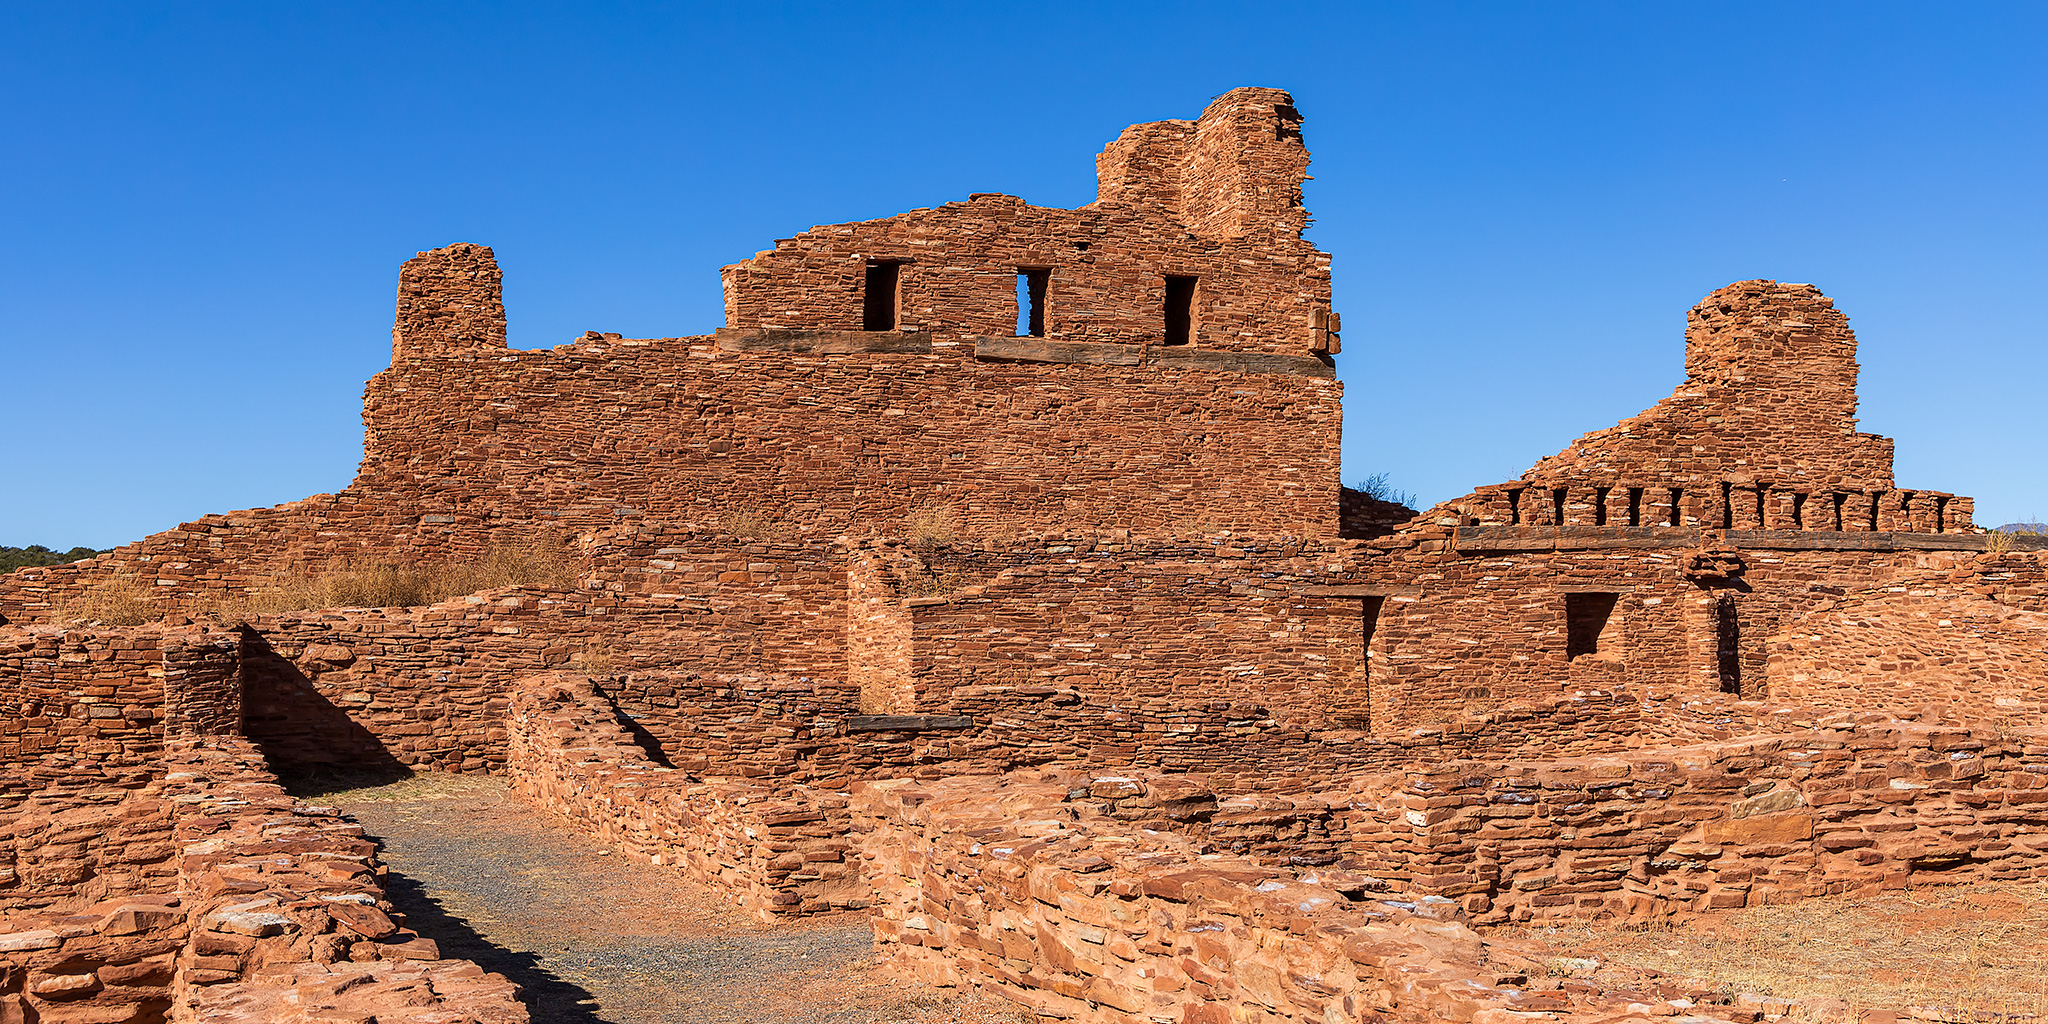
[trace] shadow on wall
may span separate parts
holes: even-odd
[[[374,736],[316,689],[311,680],[297,665],[277,653],[262,635],[245,626],[241,634],[244,683],[244,729],[249,739],[256,744],[273,768],[285,772],[317,766],[335,766],[399,778],[409,770]]]

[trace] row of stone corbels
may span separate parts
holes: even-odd
[[[1745,480],[1706,480],[1683,486],[1613,482],[1524,480],[1482,487],[1449,506],[1462,520],[1454,525],[1531,526],[1685,527],[1694,529],[1811,530],[1853,532],[1975,533],[1973,499],[1941,492],[1894,489],[1858,490],[1806,490]]]
[[[1423,772],[1366,777],[1320,797],[1341,808],[1352,838],[1350,862],[1417,890],[1456,899],[1484,921],[1503,922],[1615,916],[1653,918],[1821,895],[1976,879],[2048,876],[2048,840],[2040,839],[2048,808],[2048,732],[2027,736],[1869,718],[1803,733],[1611,757],[1516,763],[1451,762]]]

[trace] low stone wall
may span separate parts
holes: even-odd
[[[1540,956],[1484,937],[1463,924],[1450,901],[1393,899],[1380,894],[1386,883],[1358,872],[1317,868],[1293,870],[1203,851],[1194,841],[1092,813],[1097,790],[1113,798],[1125,782],[1048,772],[932,781],[891,780],[857,785],[853,799],[865,875],[873,885],[876,945],[895,968],[928,985],[973,987],[1048,1018],[1088,1022],[1164,1021],[1188,1024],[1376,1019],[1463,1020],[1493,1024],[1549,1019],[1594,1021],[1630,1015],[1679,1015],[1697,1023],[1733,1016],[1683,1002],[1679,990],[1614,992],[1546,980]]]
[[[0,627],[0,765],[28,763],[57,756],[100,767],[149,763],[162,751],[167,713],[178,718],[182,726],[217,726],[238,720],[236,672],[240,639],[232,632],[199,627],[177,627],[156,624],[137,627]],[[167,705],[168,694],[180,697]]]
[[[199,1021],[245,1024],[373,1019],[380,1022],[521,1024],[529,1019],[512,984],[466,961],[441,960],[433,943],[404,928],[383,896],[373,843],[331,809],[304,806],[283,792],[246,740],[215,737],[174,740],[153,777],[126,800],[126,818],[148,822],[156,857],[128,880],[104,870],[68,904],[0,916],[0,1019],[44,1022]]]
[[[766,919],[864,907],[867,903],[853,863],[848,861],[850,819],[845,795],[803,786],[772,787],[740,780],[702,781],[685,772],[654,764],[625,728],[615,707],[584,676],[550,674],[523,679],[514,690],[510,717],[510,775],[515,791],[629,855],[652,863],[673,865],[732,894],[735,901]]]
[[[1585,917],[1651,918],[1841,893],[1866,894],[1918,884],[2048,877],[2048,731],[2009,732],[1907,722],[1871,715],[1805,732],[1610,756],[1502,763],[1455,760],[1414,772],[1373,775],[1313,795],[1334,808],[1348,839],[1343,862],[1420,892],[1454,898],[1484,923]]]

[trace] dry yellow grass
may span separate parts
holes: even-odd
[[[244,598],[219,601],[205,608],[234,618],[266,613],[334,607],[407,607],[431,604],[484,590],[515,586],[537,586],[564,589],[575,586],[576,554],[558,539],[545,538],[529,542],[494,546],[474,561],[426,563],[414,566],[384,565],[332,571],[276,583]]]
[[[744,509],[728,511],[718,521],[718,530],[722,533],[740,539],[753,539],[771,541],[786,540],[792,535],[787,525],[756,510]]]
[[[76,598],[62,605],[57,617],[63,620],[83,620],[111,626],[137,625],[157,617],[159,613],[150,601],[147,588],[138,581],[120,578],[106,578],[88,587]]]
[[[962,535],[962,528],[957,509],[949,504],[925,504],[914,509],[906,516],[905,523],[906,535],[914,547],[935,547],[951,544]]]
[[[1920,890],[1860,899],[1832,897],[1713,915],[1680,926],[1632,930],[1624,926],[1586,925],[1525,929],[1522,933],[1553,948],[1563,958],[1584,958],[1657,971],[1731,994],[1746,993],[1832,1005],[1832,1016],[1854,1021],[1861,1011],[1937,1006],[1947,1020],[1985,1019],[1982,1014],[2048,1016],[2048,883],[1986,883]]]

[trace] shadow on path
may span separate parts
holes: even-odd
[[[595,998],[584,988],[564,980],[541,966],[537,954],[502,947],[479,934],[467,921],[449,912],[418,880],[393,871],[387,874],[384,885],[395,908],[406,917],[406,925],[437,943],[444,958],[470,960],[490,972],[501,974],[521,987],[520,998],[527,1005],[535,1022],[561,1022],[565,1024],[622,1024],[600,1016],[594,1011]]]

